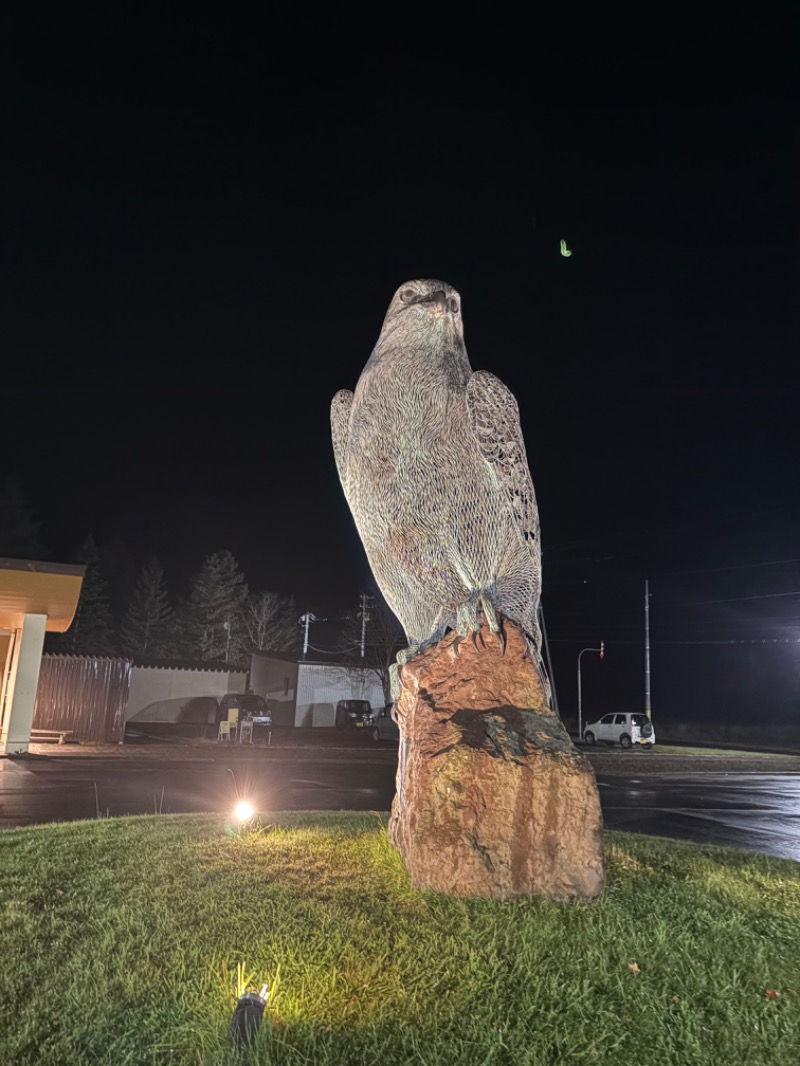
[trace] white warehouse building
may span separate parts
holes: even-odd
[[[384,690],[379,676],[374,670],[341,664],[305,661],[275,653],[255,652],[252,657],[250,675],[250,689],[271,702],[274,723],[304,727],[334,727],[336,706],[340,700],[358,699],[367,700],[376,713],[385,706]]]

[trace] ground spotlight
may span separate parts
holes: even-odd
[[[234,1013],[229,1031],[229,1041],[240,1048],[249,1047],[253,1042],[261,1023],[269,993],[268,986],[265,982],[259,993],[253,992],[246,992],[239,997]]]
[[[236,805],[234,812],[236,819],[241,823],[249,822],[253,817],[255,812],[252,806],[249,802],[242,800]]]

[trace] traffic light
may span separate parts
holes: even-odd
[[[599,656],[601,660],[604,659],[604,643],[605,642],[601,641],[600,648],[600,654]]]

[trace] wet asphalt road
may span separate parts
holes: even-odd
[[[597,775],[606,828],[738,848],[800,861],[800,775],[786,774],[726,774],[649,775],[641,778]]]
[[[389,810],[395,791],[395,766],[392,758],[337,762],[310,756],[297,759],[239,760],[229,768],[221,760],[168,761],[93,759],[0,760],[0,828],[49,822],[131,814],[229,811],[237,798],[247,796],[259,810]],[[800,861],[800,775],[739,773],[710,774],[649,774],[638,776],[597,775],[606,828],[740,848]]]
[[[231,810],[239,798],[246,798],[258,811],[311,809],[389,810],[395,791],[393,763],[339,762],[312,759],[237,759],[229,766],[222,760],[200,758],[173,762],[168,760],[56,759],[45,761],[0,760],[0,828],[54,821],[150,813],[199,813]]]

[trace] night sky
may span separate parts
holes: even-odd
[[[654,714],[800,715],[800,430],[798,215],[800,167],[795,39],[783,5],[765,5],[757,25],[723,24],[671,8],[642,22],[566,12],[528,29],[494,13],[488,26],[443,8],[375,11],[375,21],[288,15],[247,25],[219,14],[114,23],[14,24],[4,39],[2,205],[2,417],[5,471],[20,477],[56,559],[69,562],[83,537],[121,538],[136,559],[156,553],[177,597],[211,551],[231,550],[252,589],[292,593],[299,607],[332,619],[353,606],[370,573],[337,477],[330,440],[329,402],[339,387],[354,388],[396,287],[414,277],[439,277],[460,289],[470,363],[499,375],[517,397],[542,520],[545,617],[562,711],[574,710],[576,653],[605,639],[606,660],[584,655],[584,711],[643,706],[644,580],[650,579]]]

